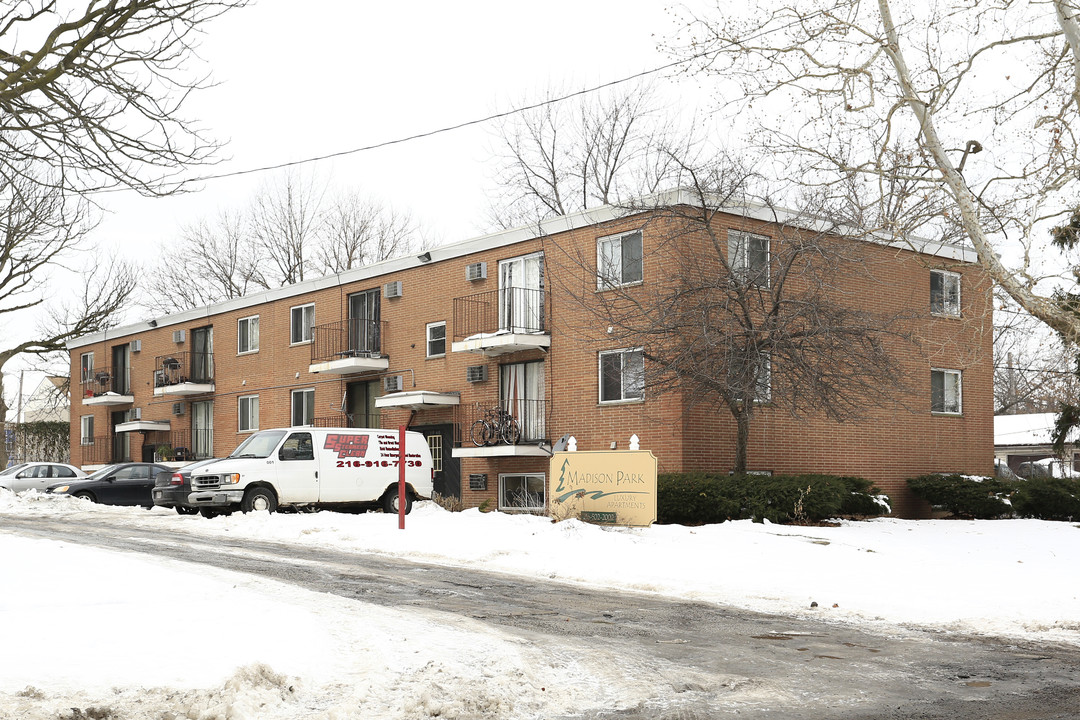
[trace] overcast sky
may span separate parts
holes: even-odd
[[[408,137],[502,112],[553,87],[573,91],[625,77],[672,61],[656,44],[673,33],[677,19],[662,3],[554,0],[525,9],[521,4],[468,0],[464,3],[424,2],[404,4],[317,0],[307,3],[263,0],[211,23],[200,52],[220,85],[192,99],[187,111],[227,145],[228,161],[210,170],[214,174],[301,160]],[[487,197],[491,192],[492,124],[487,124],[304,166],[304,173],[316,172],[336,187],[356,188],[395,207],[411,210],[440,244],[485,232]],[[105,201],[112,212],[97,236],[135,258],[161,252],[183,254],[174,244],[179,227],[227,208],[244,208],[261,184],[282,177],[282,170],[207,182],[201,191],[182,198],[146,201],[128,192]]]

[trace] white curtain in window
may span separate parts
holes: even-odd
[[[542,313],[543,307],[543,258],[540,254],[500,261],[499,304],[500,330],[518,333],[530,332],[534,333],[543,331]]]

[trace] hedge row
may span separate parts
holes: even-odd
[[[890,511],[875,499],[881,493],[863,478],[815,475],[776,476],[693,473],[667,473],[658,475],[658,523],[692,525],[709,524],[738,519],[767,520],[778,523],[816,522],[830,518],[845,516],[877,516]]]
[[[1035,478],[1027,480],[1010,481],[953,474],[949,475],[927,475],[909,479],[908,484],[912,491],[935,507],[943,509],[960,518],[989,519],[1015,516],[1060,521],[1080,520],[1080,480],[1056,478]]]

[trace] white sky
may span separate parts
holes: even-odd
[[[109,706],[126,717],[168,710],[184,717],[274,720],[309,716],[339,720],[358,716],[387,718],[444,717],[548,717],[583,707],[633,707],[641,700],[664,692],[664,677],[614,672],[601,644],[585,641],[544,648],[471,619],[423,609],[392,609],[313,592],[243,574],[7,534],[0,524],[0,632],[0,715],[43,720],[74,706]],[[236,515],[208,520],[167,511],[99,506],[71,498],[0,491],[0,515],[51,518],[73,523],[89,519],[227,538],[238,545],[249,539],[380,555],[742,607],[791,617],[867,626],[895,637],[917,627],[1080,645],[1080,576],[1074,571],[1080,537],[1074,524],[1026,520],[988,521],[912,521],[885,519],[820,528],[732,522],[702,527],[660,526],[644,529],[613,529],[526,515],[449,513],[431,503],[418,503],[401,531],[393,514]],[[227,638],[183,629],[197,618],[228,624]],[[201,617],[191,608],[212,608]],[[732,704],[746,700],[733,691]]]

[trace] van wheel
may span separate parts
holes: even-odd
[[[386,493],[382,499],[382,508],[384,513],[390,513],[397,514],[399,509],[399,496],[396,489]],[[406,496],[405,515],[411,512],[413,501],[412,495],[406,491]]]
[[[222,513],[220,511],[212,508],[200,508],[198,510],[202,517],[209,519],[216,517]]]
[[[194,507],[176,505],[174,508],[177,513],[181,515],[194,515],[199,513],[199,509]]]
[[[275,495],[270,489],[263,487],[258,487],[247,490],[241,503],[241,509],[243,513],[254,512],[275,512],[278,505]]]

